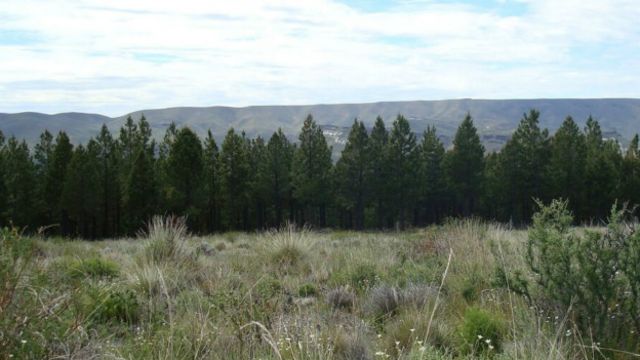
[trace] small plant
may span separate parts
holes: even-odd
[[[112,288],[105,291],[95,290],[90,292],[91,299],[93,308],[90,314],[89,318],[102,323],[108,323],[112,322],[127,323],[131,324],[137,322],[139,306],[136,295],[131,289],[124,289]]]
[[[355,303],[356,299],[355,293],[347,287],[340,287],[332,290],[328,292],[327,297],[327,302],[335,309],[339,308],[344,309],[352,309]]]
[[[370,291],[367,306],[368,310],[378,319],[382,319],[394,315],[404,300],[400,291],[394,287],[383,285],[381,286],[376,286]]]
[[[318,292],[316,287],[314,284],[310,283],[306,283],[304,284],[303,284],[299,287],[297,292],[299,297],[309,297],[316,296]]]
[[[501,351],[502,340],[504,332],[504,326],[501,320],[494,315],[480,308],[474,307],[470,307],[465,312],[463,321],[460,327],[460,332],[463,344],[462,348],[465,353],[477,355],[484,354],[489,355]]]
[[[93,257],[86,259],[80,259],[72,261],[68,266],[67,271],[68,276],[74,279],[89,277],[96,278],[116,278],[119,274],[119,267],[117,263],[97,257]]]
[[[271,261],[274,264],[281,270],[287,272],[290,268],[298,265],[307,255],[310,251],[313,244],[312,239],[309,235],[309,230],[306,228],[298,229],[292,224],[288,224],[278,229],[267,232],[264,237],[263,250]]]
[[[349,278],[351,285],[358,289],[362,290],[370,288],[374,286],[377,282],[379,277],[375,265],[367,263],[359,264],[349,272]]]
[[[152,220],[147,224],[147,230],[139,235],[149,240],[148,241],[145,251],[146,258],[151,262],[158,263],[169,261],[179,261],[183,260],[188,256],[184,246],[187,236],[187,228],[185,218],[181,217],[169,216],[165,217],[159,216],[154,216]]]
[[[277,279],[271,276],[267,276],[259,280],[256,284],[254,288],[254,294],[258,297],[262,299],[267,300],[275,297],[282,293],[283,289],[282,283]]]

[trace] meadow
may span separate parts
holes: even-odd
[[[129,239],[90,241],[23,237],[16,231],[5,229],[2,234],[0,306],[0,358],[105,359],[456,359],[460,358],[539,359],[632,358],[633,344],[620,351],[606,345],[629,338],[602,339],[584,331],[578,300],[573,298],[567,309],[546,292],[527,261],[532,236],[543,229],[541,220],[531,230],[518,230],[478,220],[450,220],[439,226],[395,232],[318,231],[291,226],[260,233],[226,233],[203,237],[188,235],[184,222],[176,218],[155,218],[146,232]],[[607,229],[571,229],[572,234],[606,234]],[[633,336],[633,327],[608,323],[604,333],[615,327]]]

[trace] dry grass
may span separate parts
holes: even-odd
[[[42,310],[57,313],[46,324],[30,330],[34,335],[27,340],[38,344],[47,358],[166,359],[364,359],[449,359],[465,357],[459,331],[466,309],[478,307],[505,322],[502,353],[490,355],[503,359],[578,359],[592,356],[591,342],[566,333],[572,326],[567,318],[549,322],[546,315],[530,307],[525,298],[496,286],[493,282],[497,267],[508,273],[526,269],[523,252],[527,233],[473,220],[451,222],[443,226],[398,233],[313,232],[289,226],[263,234],[224,234],[206,237],[189,237],[181,220],[158,218],[142,238],[94,242],[62,241],[35,241],[42,253],[30,271],[33,282],[28,291],[42,300],[42,305],[30,307],[34,317]],[[136,321],[132,323],[89,321],[86,313],[92,311],[88,291],[105,285],[133,291],[139,305]],[[80,253],[118,263],[120,276],[113,278],[83,278],[74,283],[64,284],[59,262],[77,258]],[[0,357],[30,357],[18,347],[0,350]],[[41,308],[46,304],[54,306],[56,298],[67,299],[63,309]],[[313,296],[299,295],[299,289],[310,284],[315,288]],[[205,255],[199,249],[204,245],[215,250]]]

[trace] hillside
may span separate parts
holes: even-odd
[[[429,125],[435,125],[444,142],[448,144],[458,124],[467,112],[471,113],[488,149],[496,149],[503,145],[517,125],[523,113],[534,107],[541,111],[541,125],[554,131],[567,115],[572,115],[581,126],[588,116],[592,115],[599,120],[607,135],[625,142],[634,134],[640,131],[640,99],[544,99],[522,100],[484,100],[460,99],[456,100],[388,102],[352,104],[285,106],[254,106],[238,108],[217,106],[211,107],[184,107],[141,110],[113,118],[97,114],[65,113],[50,115],[29,112],[13,114],[0,113],[0,128],[7,136],[14,135],[31,143],[36,142],[39,135],[45,129],[55,132],[62,130],[67,131],[74,142],[83,142],[96,133],[104,122],[114,131],[120,127],[128,115],[138,118],[143,112],[152,125],[155,138],[161,138],[167,126],[173,121],[180,125],[187,125],[203,136],[210,128],[218,140],[222,138],[229,127],[243,130],[250,136],[260,135],[266,138],[279,127],[292,138],[296,136],[307,114],[312,114],[318,123],[322,124],[331,143],[339,150],[353,119],[357,117],[370,126],[379,114],[389,124],[397,114],[403,114],[409,119],[415,132],[420,133]]]

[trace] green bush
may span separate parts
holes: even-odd
[[[131,324],[137,322],[139,317],[139,304],[135,292],[130,289],[111,288],[105,291],[102,289],[95,289],[90,292],[90,306],[91,310],[89,318],[100,323],[126,323]]]
[[[299,287],[297,292],[299,297],[307,297],[316,296],[318,292],[316,287],[314,284],[310,283],[305,283]]]
[[[186,220],[181,217],[167,216],[169,217],[156,216],[148,223],[146,232],[142,233],[142,236],[147,238],[148,242],[145,248],[145,254],[147,261],[152,263],[173,262],[183,262],[189,259],[187,252],[184,245],[187,237],[187,231]]]
[[[500,351],[505,330],[502,321],[496,316],[480,308],[474,307],[470,307],[465,312],[463,320],[460,326],[460,332],[462,339],[462,349],[464,353],[478,355],[489,355],[494,354]]]
[[[117,263],[97,257],[93,257],[86,259],[80,259],[72,261],[68,266],[66,270],[68,276],[75,279],[88,277],[97,278],[105,277],[106,278],[116,278],[119,274],[119,267]]]
[[[572,217],[565,201],[554,201],[548,206],[540,205],[540,211],[534,215],[533,224],[529,232],[527,259],[545,298],[553,306],[565,312],[571,310],[573,319],[583,334],[592,334],[595,338],[611,347],[628,347],[628,332],[620,330],[633,326],[640,332],[640,322],[637,316],[640,308],[639,297],[640,280],[637,272],[640,248],[640,234],[631,226],[623,221],[626,210],[617,210],[614,205],[607,229],[603,231],[595,231],[587,230],[581,233],[571,227]]]
[[[361,290],[370,288],[376,284],[379,278],[375,265],[367,263],[363,263],[358,265],[349,272],[349,278],[351,285],[358,289],[362,289]]]

